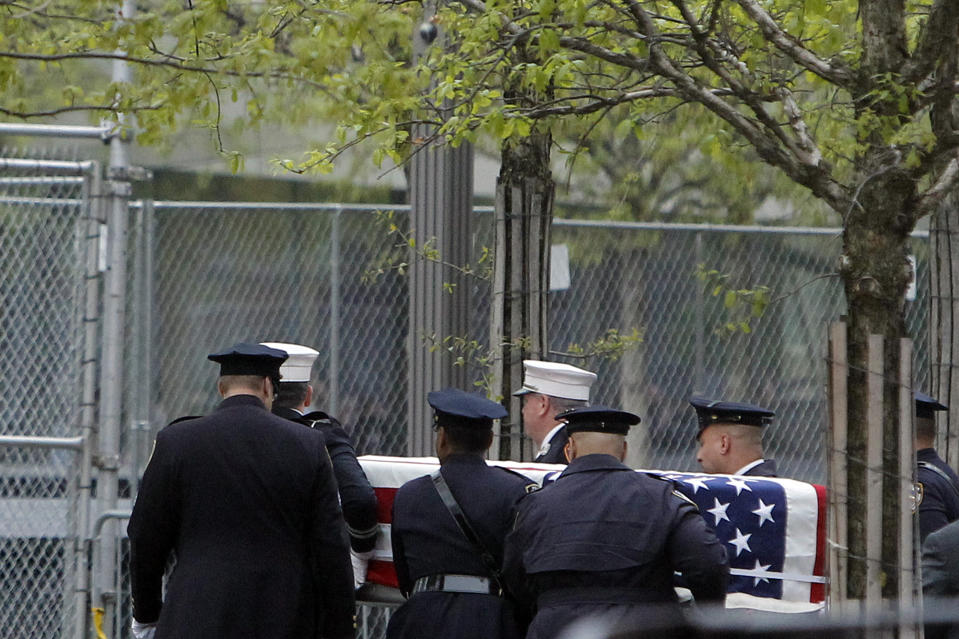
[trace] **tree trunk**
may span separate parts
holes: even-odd
[[[533,131],[527,138],[504,142],[501,151],[501,169],[497,181],[495,211],[495,242],[493,300],[491,309],[490,344],[493,355],[491,370],[491,395],[510,399],[509,412],[514,421],[503,420],[500,427],[499,446],[494,448],[501,458],[519,460],[531,457],[531,449],[522,434],[520,402],[510,394],[522,384],[522,359],[547,359],[548,347],[546,330],[550,234],[555,188],[549,165],[551,136],[547,133]]]
[[[866,352],[869,335],[880,335],[885,339],[882,447],[882,542],[880,578],[883,598],[898,597],[898,568],[900,564],[898,541],[900,499],[898,486],[899,428],[897,375],[899,366],[898,338],[905,336],[904,301],[910,275],[908,263],[908,235],[911,230],[909,209],[915,193],[914,186],[898,169],[894,161],[879,155],[864,165],[871,168],[858,183],[862,185],[844,224],[844,252],[841,267],[849,313],[849,398],[848,411],[849,437],[847,450],[849,503],[848,518],[848,598],[862,600],[867,596],[867,564],[880,558],[867,558],[865,521],[867,510],[875,505],[865,503],[867,433]]]

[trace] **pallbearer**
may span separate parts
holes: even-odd
[[[524,497],[519,504],[515,527],[506,540],[504,569],[508,585],[535,614],[526,639],[556,638],[572,622],[596,617],[597,623],[624,624],[648,628],[653,620],[670,622],[670,615],[680,612],[674,585],[674,571],[681,573],[697,602],[724,602],[728,577],[726,552],[693,503],[672,489],[672,483],[632,470],[621,462],[626,456],[626,435],[631,425],[639,423],[638,415],[598,405],[571,410],[557,417],[567,424],[570,463],[553,483]]]
[[[517,639],[522,636],[500,578],[503,542],[510,525],[513,504],[536,485],[522,475],[485,463],[484,456],[491,444],[493,420],[505,417],[508,412],[499,404],[481,396],[454,389],[430,392],[427,399],[434,412],[435,447],[441,466],[435,473],[407,482],[398,491],[393,505],[392,530],[393,559],[401,591],[408,599],[391,617],[387,632],[388,639]]]

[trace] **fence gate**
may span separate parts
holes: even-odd
[[[88,528],[91,487],[90,456],[86,446],[94,421],[100,257],[98,252],[101,226],[95,195],[100,189],[100,167],[94,162],[0,159],[0,375],[7,385],[0,395],[0,596],[0,624],[4,637],[39,639],[82,636],[85,624],[89,575],[87,571],[85,541],[81,532]]]

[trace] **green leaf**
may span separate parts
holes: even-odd
[[[737,299],[737,295],[735,291],[730,290],[726,292],[724,299],[724,304],[725,308],[729,309],[733,308],[736,304]]]

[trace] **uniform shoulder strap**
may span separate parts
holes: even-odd
[[[959,488],[954,481],[949,475],[936,465],[926,461],[918,461],[917,466],[931,471],[937,474],[946,481],[946,483],[950,486],[958,498],[959,496]]]
[[[501,590],[503,588],[499,566],[492,554],[486,547],[475,531],[453,495],[441,471],[438,469],[431,474],[432,483],[444,504],[456,522],[459,528],[468,541],[479,551],[482,561]]]

